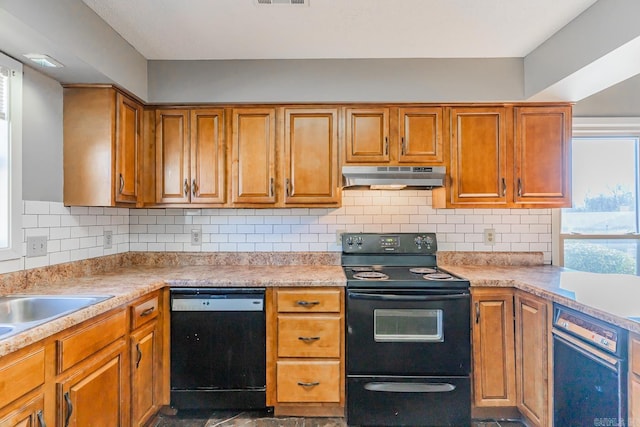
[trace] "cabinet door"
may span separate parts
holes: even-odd
[[[45,427],[44,410],[44,397],[41,393],[30,399],[27,402],[21,401],[11,406],[8,411],[0,410],[0,426],[5,427]]]
[[[399,124],[398,128],[400,145],[398,160],[400,162],[412,162],[417,163],[424,162],[428,162],[429,164],[440,163],[444,161],[442,134],[443,109],[440,107],[416,107],[414,108],[399,108]]]
[[[115,198],[116,202],[136,202],[138,194],[138,156],[141,139],[142,115],[143,109],[139,104],[119,93],[118,92],[116,102],[117,113],[116,124],[116,133],[115,156],[116,163],[115,186]]]
[[[450,203],[460,205],[473,205],[482,204],[496,206],[506,205],[512,190],[508,184],[511,176],[509,171],[513,164],[508,160],[507,139],[507,121],[506,109],[501,107],[489,108],[485,107],[481,108],[467,107],[469,108],[451,108],[451,190]]]
[[[191,112],[191,141],[190,145],[191,177],[191,203],[225,203],[225,151],[223,109],[208,109],[206,110],[195,110]]]
[[[157,322],[155,321],[131,333],[131,403],[132,425],[137,426],[143,425],[155,411],[158,404],[157,391],[161,374],[157,368],[159,363],[158,336]]]
[[[368,109],[352,108],[346,108],[346,162],[387,162],[390,160],[389,133],[389,108],[372,108]]]
[[[237,203],[271,204],[276,202],[275,187],[275,155],[276,149],[275,126],[275,108],[246,108],[246,109],[233,109],[232,163],[232,202]]]
[[[484,291],[477,288],[473,293],[473,301],[474,305],[472,334],[473,342],[473,366],[474,404],[479,407],[504,406],[516,406],[515,385],[514,335],[513,300],[513,293],[509,290],[496,290]]]
[[[156,203],[188,203],[190,199],[189,164],[189,110],[156,110]]]
[[[118,426],[125,425],[124,418],[124,411],[120,403],[124,401],[123,378],[123,354],[124,344],[118,353],[92,368],[78,369],[76,373],[64,381],[58,384],[57,408],[61,408],[58,419],[58,425],[74,427],[95,426]]]
[[[307,203],[320,204],[339,204],[338,179],[338,162],[337,109],[285,109],[285,183],[285,204]]]
[[[516,135],[515,142],[515,202],[521,204],[530,204],[547,205],[551,207],[570,207],[570,176],[569,165],[571,134],[571,107],[563,106],[559,107],[516,107],[515,124]]]
[[[518,409],[536,426],[548,426],[548,392],[549,340],[550,336],[548,315],[550,311],[546,302],[528,295],[517,293],[515,300],[515,322],[516,326],[515,339],[517,402]]]

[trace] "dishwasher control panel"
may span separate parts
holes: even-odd
[[[617,353],[620,339],[618,328],[614,326],[598,320],[590,316],[562,306],[555,306],[553,327],[568,332],[597,347],[612,353]]]

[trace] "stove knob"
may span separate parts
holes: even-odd
[[[353,246],[353,239],[350,235],[348,238],[347,236],[346,242],[349,247]]]
[[[419,250],[422,249],[422,244],[424,239],[423,236],[418,236],[416,237],[415,237],[414,241],[416,245]]]
[[[356,239],[356,244],[358,247],[358,249],[361,249],[363,242],[363,241],[362,237],[358,236]]]
[[[601,339],[601,344],[605,346],[608,346],[609,344],[608,340],[604,338]]]
[[[431,246],[433,243],[433,238],[429,236],[426,236],[425,238],[427,250],[431,250]]]

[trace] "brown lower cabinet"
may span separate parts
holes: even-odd
[[[472,288],[473,307],[472,313],[473,363],[473,406],[477,416],[479,411],[495,408],[507,408],[516,409],[527,421],[530,426],[552,426],[550,405],[551,387],[550,373],[551,353],[551,333],[550,329],[552,309],[550,303],[525,292],[504,288]]]
[[[0,426],[79,426],[142,426],[164,405],[169,403],[168,386],[168,363],[163,363],[168,357],[168,346],[163,346],[166,320],[165,309],[168,305],[168,289],[150,293],[130,303],[93,318],[15,352],[0,358]]]
[[[267,333],[267,406],[274,406],[274,415],[327,416],[343,416],[345,401],[344,348],[344,288],[272,288],[267,290],[266,299]]]

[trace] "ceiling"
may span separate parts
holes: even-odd
[[[255,0],[82,0],[142,55],[150,60],[281,59],[352,58],[479,58],[524,57],[573,19],[597,1],[590,0],[308,0],[308,5],[258,5]]]

